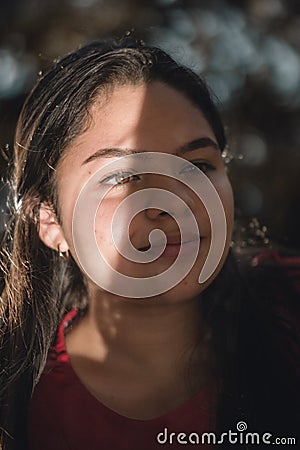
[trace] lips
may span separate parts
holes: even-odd
[[[199,241],[200,236],[196,234],[186,233],[184,233],[184,240],[181,240],[181,236],[177,233],[178,234],[166,234],[167,241],[166,243],[166,247],[173,247],[182,245],[186,244],[190,242]],[[153,248],[158,248],[164,246],[164,241],[160,240],[156,242],[152,242]],[[151,245],[149,243],[146,245],[138,248],[139,251],[146,251],[150,249]]]

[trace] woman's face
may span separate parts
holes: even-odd
[[[168,269],[176,259],[181,245],[184,257],[188,258],[198,241],[190,237],[184,242],[180,240],[180,233],[177,222],[172,214],[186,214],[170,200],[170,210],[155,208],[149,199],[149,193],[146,189],[155,188],[163,192],[170,191],[190,208],[200,231],[200,248],[197,258],[190,271],[180,283],[160,296],[172,300],[194,298],[210,283],[220,270],[227,255],[231,237],[233,217],[233,195],[215,135],[201,112],[183,94],[160,82],[154,82],[150,84],[131,85],[115,87],[108,95],[100,95],[89,111],[88,125],[83,133],[74,140],[67,150],[57,169],[58,196],[62,222],[59,238],[64,240],[78,264],[81,264],[80,255],[76,254],[72,232],[73,213],[77,200],[84,185],[98,171],[108,163],[115,161],[132,152],[155,152],[160,162],[160,153],[180,156],[184,162],[189,161],[205,173],[215,188],[222,202],[227,224],[227,235],[223,255],[217,269],[207,282],[199,285],[198,278],[208,253],[211,239],[211,227],[208,214],[199,196],[178,179],[154,173],[138,175],[128,169],[128,164],[124,162],[124,169],[100,178],[97,184],[100,192],[103,187],[109,190],[95,212],[94,230],[96,242],[103,255],[112,268],[130,277],[152,277]],[[118,253],[113,239],[111,229],[114,214],[122,201],[128,199],[130,195],[142,191],[145,200],[144,209],[140,211],[127,223],[124,214],[114,226],[114,231],[119,240],[126,239],[128,235],[133,246],[142,253],[149,248],[149,233],[155,229],[163,230],[167,240],[166,248],[156,260],[146,263],[131,261]],[[94,257],[88,247],[86,253],[88,258]],[[185,173],[186,179],[194,174]],[[191,172],[191,166],[187,165],[187,172]],[[84,241],[81,251],[85,252]],[[88,274],[84,274],[90,282]]]

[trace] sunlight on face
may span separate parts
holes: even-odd
[[[123,156],[131,153],[144,152],[157,153],[158,159],[161,153],[178,156],[193,164],[187,164],[187,177],[192,175],[194,166],[203,171],[215,188],[223,205],[227,224],[227,236],[223,255],[218,268],[208,282],[199,286],[198,277],[207,256],[211,240],[211,227],[208,214],[199,197],[188,186],[174,178],[153,173],[136,174],[133,168],[126,164],[100,178],[96,187],[110,189],[97,210],[94,230],[98,246],[107,261],[113,269],[127,276],[138,278],[152,277],[165,271],[174,263],[181,247],[187,258],[195,245],[195,239],[191,238],[182,243],[177,221],[173,218],[185,214],[183,205],[187,206],[192,213],[200,230],[201,242],[200,249],[194,265],[188,275],[174,288],[163,294],[164,297],[175,299],[192,298],[204,289],[213,279],[221,268],[228,251],[232,228],[233,204],[232,192],[218,145],[215,136],[200,110],[195,107],[182,94],[162,83],[157,82],[147,85],[123,86],[115,88],[112,93],[105,98],[101,97],[95,102],[90,111],[91,119],[88,128],[69,147],[57,171],[60,209],[62,213],[63,230],[73,256],[78,261],[72,237],[72,217],[76,202],[82,188],[88,180],[110,161],[117,161]],[[168,191],[181,200],[180,207],[170,201],[171,211],[156,207],[144,195],[145,205],[127,224],[121,221],[114,226],[121,246],[127,235],[133,247],[141,253],[149,250],[149,237],[153,230],[162,230],[166,245],[159,257],[148,263],[135,262],[124,257],[117,250],[111,231],[114,215],[121,203],[132,195],[150,188]],[[87,245],[86,252],[87,258],[93,257]]]

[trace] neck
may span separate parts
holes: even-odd
[[[85,319],[85,328],[92,342],[97,342],[93,355],[99,359],[114,355],[121,361],[125,354],[127,362],[153,370],[157,367],[161,369],[171,367],[177,367],[178,371],[185,370],[186,366],[191,363],[191,357],[195,365],[211,366],[213,352],[212,347],[211,331],[204,320],[201,309],[201,297],[195,298],[181,302],[179,301],[170,303],[162,302],[159,298],[151,299],[130,299],[117,297],[110,294],[92,290],[90,294],[89,310]]]

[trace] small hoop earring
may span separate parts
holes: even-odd
[[[60,257],[66,260],[69,258],[69,251],[68,249],[64,252],[63,253],[60,249],[60,244],[58,244],[58,253]]]

